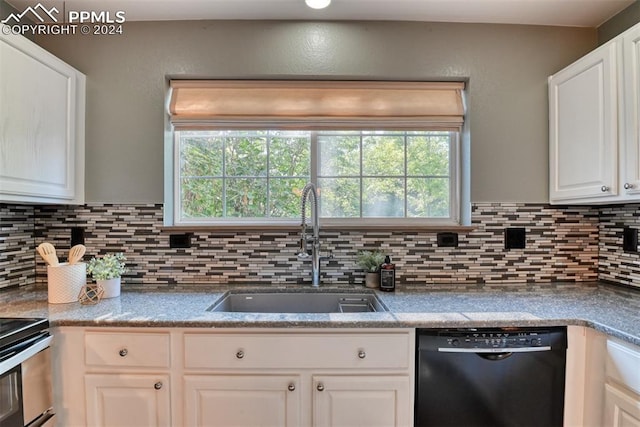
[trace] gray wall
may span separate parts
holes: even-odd
[[[639,22],[640,22],[640,1],[635,1],[634,3],[604,23],[597,29],[598,35],[598,44],[600,45],[605,43],[626,30]]]
[[[37,42],[87,75],[86,174],[86,202],[127,203],[161,203],[163,198],[163,133],[166,75],[189,75],[216,78],[282,78],[431,80],[448,79],[469,79],[468,106],[471,136],[471,201],[492,201],[546,202],[548,198],[548,117],[546,78],[594,48],[597,42],[595,29],[470,24],[374,22],[195,21],[191,22],[146,22],[126,23],[123,36],[52,36],[40,38]]]

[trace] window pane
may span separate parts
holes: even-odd
[[[243,130],[224,130],[220,131],[180,131],[177,136],[179,146],[179,189],[181,210],[177,217],[187,220],[237,218],[300,218],[300,191],[308,181],[318,184],[320,215],[326,218],[451,218],[451,155],[452,133],[444,132],[368,130],[363,131]]]
[[[407,204],[409,217],[436,217],[441,218],[450,216],[449,195],[449,179],[445,178],[407,178]]]
[[[363,183],[362,195],[363,201],[363,217],[404,217],[404,180],[395,178],[364,178]]]
[[[401,136],[383,135],[385,136],[367,136],[363,137],[362,159],[363,167],[363,175],[368,176],[404,176],[404,138]]]
[[[202,137],[188,136],[180,139],[181,143],[180,148],[180,153],[181,159],[180,163],[181,171],[181,176],[214,176],[218,177],[222,176],[222,155],[223,145],[220,140],[212,137]]]
[[[188,178],[181,181],[182,214],[184,218],[211,218],[220,217],[223,211],[222,186],[222,179],[192,179]]]
[[[295,179],[285,178],[275,178],[270,180],[269,198],[269,216],[281,218],[291,218],[300,217],[301,213],[301,192],[308,180],[307,178],[299,178]]]
[[[269,161],[270,167],[269,174],[272,176],[297,177],[310,177],[310,136],[308,132],[304,133],[284,133],[280,132],[280,135],[277,134],[271,139],[269,147]]]
[[[410,176],[448,176],[449,172],[449,136],[446,134],[438,136],[413,136],[408,138],[407,145],[407,174]]]
[[[338,218],[360,217],[360,179],[347,178],[329,179],[320,177],[319,181],[320,216]]]
[[[267,197],[267,179],[245,178],[230,178],[226,180],[226,217],[241,217],[245,218],[258,217],[264,217],[266,213]]]
[[[360,134],[353,136],[318,136],[319,152],[319,164],[320,176],[360,176]]]
[[[226,176],[266,176],[267,154],[266,145],[266,138],[262,137],[254,137],[244,136],[246,137],[230,138],[226,138],[225,157],[225,172]]]

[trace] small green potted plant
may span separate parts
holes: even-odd
[[[358,252],[357,259],[357,263],[360,267],[364,268],[366,272],[365,279],[365,286],[371,288],[377,288],[379,285],[379,272],[380,266],[384,261],[385,257],[382,252],[375,250],[363,250]]]
[[[119,296],[121,287],[121,277],[127,270],[125,264],[126,258],[123,253],[112,253],[99,257],[95,257],[88,262],[87,267],[87,273],[91,275],[98,285],[102,287],[104,291],[103,298],[110,298]]]

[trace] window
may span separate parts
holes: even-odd
[[[171,80],[168,102],[168,122],[165,145],[165,225],[299,225],[301,190],[308,181],[318,187],[321,224],[341,226],[456,226],[470,221],[468,189],[468,132],[461,138],[464,123],[463,82],[453,82],[241,81]]]
[[[179,186],[177,204],[179,222],[212,222],[216,220],[237,218],[246,220],[291,219],[300,215],[299,192],[310,179],[310,143],[309,132],[283,131],[182,131],[177,133],[180,166],[178,182]]]
[[[456,188],[456,158],[457,133],[448,131],[399,131],[377,130],[348,131],[232,130],[176,131],[178,173],[175,205],[177,224],[295,223],[300,216],[300,192],[308,181],[315,183],[319,191],[321,219],[325,222],[339,224],[355,220],[363,224],[387,223],[400,220],[455,222],[457,201],[452,188]]]

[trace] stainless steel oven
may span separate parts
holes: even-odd
[[[50,345],[52,338],[48,331],[49,322],[45,319],[10,319],[0,318],[0,427],[49,427],[54,425],[51,373],[51,354]]]

